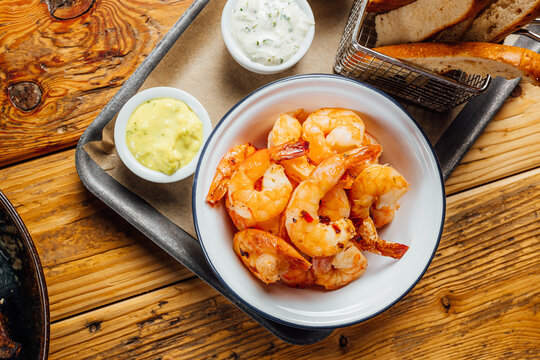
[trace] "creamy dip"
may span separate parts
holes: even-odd
[[[143,165],[151,169],[170,175],[189,163],[196,155],[203,141],[203,126],[198,116],[182,101],[170,98],[159,98],[147,101],[139,106],[129,118],[126,129],[126,140],[128,148],[135,158]]]
[[[253,61],[266,65],[279,65],[291,58],[299,49],[310,28],[314,24],[302,10],[294,0],[239,0],[236,5],[231,18],[231,29],[233,37],[244,54]]]

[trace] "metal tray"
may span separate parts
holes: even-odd
[[[145,201],[112,178],[93,161],[83,148],[86,143],[101,140],[102,130],[116,115],[125,102],[136,93],[151,72],[209,1],[210,0],[195,0],[192,4],[104,108],[80,138],[76,151],[76,167],[82,183],[97,197],[183,265],[215,289],[277,337],[289,343],[305,345],[315,343],[324,339],[332,333],[333,329],[309,330],[289,327],[264,318],[243,304],[221,284],[209,266],[197,240],[157,211]],[[520,80],[507,81],[496,78],[486,93],[474,99],[467,104],[439,140],[435,147],[441,163],[441,168],[446,179],[484,128],[500,107]]]

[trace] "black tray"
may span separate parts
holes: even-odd
[[[243,304],[220,283],[209,266],[198,241],[178,226],[163,216],[145,201],[112,178],[93,161],[83,148],[86,143],[101,140],[102,130],[114,117],[127,100],[135,94],[152,71],[171,47],[210,0],[195,0],[192,4],[104,108],[80,138],[76,152],[76,167],[81,180],[87,189],[178,261],[215,289],[277,337],[287,342],[295,344],[311,344],[322,340],[332,333],[332,329],[310,330],[289,327],[264,318]],[[485,94],[474,99],[467,104],[434,146],[440,159],[443,174],[446,179],[520,80],[507,81],[500,79],[496,79]]]

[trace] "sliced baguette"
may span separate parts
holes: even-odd
[[[471,17],[467,19],[446,29],[436,35],[433,40],[436,42],[454,42],[459,41],[462,37],[468,30],[474,21],[474,17]]]
[[[461,39],[463,41],[488,42],[500,42],[507,36],[536,18],[540,15],[540,0],[498,0],[481,12]]]
[[[418,0],[407,5],[383,14],[378,14],[375,18],[375,28],[377,35],[377,41],[375,46],[380,46],[398,44],[413,42],[420,42],[432,37],[441,31],[468,18],[473,17],[481,10],[488,5],[491,0]]]
[[[367,6],[367,12],[375,12],[377,13],[390,11],[406,5],[417,0],[370,0]]]
[[[490,43],[417,43],[413,44],[394,45],[376,48],[374,50],[384,54],[413,64],[438,73],[442,73],[452,70],[461,70],[468,74],[500,76],[510,79],[521,77],[536,85],[540,85],[540,55],[533,51],[527,49]]]

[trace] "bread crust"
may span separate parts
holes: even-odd
[[[369,12],[375,12],[377,13],[390,11],[406,5],[417,0],[370,0],[367,6],[366,10]]]
[[[468,58],[472,61],[481,59],[485,60],[496,61],[502,64],[512,66],[519,70],[525,78],[536,85],[540,85],[540,55],[528,49],[491,43],[457,42],[459,43],[418,43],[386,46],[373,49],[378,52],[395,58],[414,63],[415,60],[435,58],[439,59],[444,58],[447,68],[438,70],[461,70],[459,67],[452,63],[452,59],[464,58]],[[489,72],[489,70],[482,69],[478,73]]]

